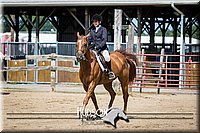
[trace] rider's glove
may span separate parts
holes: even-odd
[[[100,50],[100,46],[96,46],[96,49],[97,51]]]

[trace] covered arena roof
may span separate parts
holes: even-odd
[[[59,6],[119,6],[117,5],[123,6],[140,5],[170,5],[172,2],[178,5],[189,5],[196,4],[200,1],[196,0],[158,0],[114,0],[116,1],[110,0],[86,0],[88,1],[82,0],[8,0],[1,0],[1,4],[4,6],[9,6],[11,7],[16,6],[14,7],[21,6]]]

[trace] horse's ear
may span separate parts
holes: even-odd
[[[77,32],[77,37],[80,38],[80,34],[81,33]]]

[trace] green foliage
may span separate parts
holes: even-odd
[[[158,36],[162,36],[162,33],[160,29],[159,31],[157,31],[155,35]]]
[[[198,31],[194,33],[193,38],[198,39],[200,40],[200,29],[199,29],[195,26],[192,27],[193,31]]]
[[[166,36],[172,37],[173,35],[173,31],[167,30],[166,32]]]
[[[194,33],[192,37],[192,38],[199,39],[200,39],[200,33],[199,28],[198,30],[196,26],[193,26],[192,29],[192,33]],[[173,34],[174,31],[172,30],[167,30],[165,34],[165,36],[169,37],[173,37],[174,32]],[[161,30],[158,30],[155,35],[158,36],[162,36],[162,34]],[[180,32],[178,32],[177,30],[177,36],[179,37],[180,36]],[[184,35],[187,37],[188,37],[188,34]],[[180,31],[180,27],[179,30]]]
[[[147,36],[149,35],[143,32],[141,35],[143,36]]]
[[[52,24],[50,21],[47,21],[43,26],[41,29],[41,31],[56,31],[56,29]]]
[[[2,25],[3,29],[2,27],[4,34],[6,32],[10,32],[10,27],[8,23],[6,23],[6,22],[3,18],[2,20]]]

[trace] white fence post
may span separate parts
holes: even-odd
[[[54,55],[54,53],[52,53],[50,59],[51,57],[51,85],[52,91],[55,91],[56,77],[56,67],[55,69],[56,63],[56,59]]]
[[[121,45],[121,36],[122,22],[122,10],[120,9],[115,9],[114,20],[114,50],[120,49]]]
[[[143,75],[146,70],[144,71],[145,64],[144,63],[145,58],[144,53],[145,53],[143,48],[142,50],[141,63],[142,63],[141,68],[140,70],[139,68],[139,74],[143,74],[141,75],[142,79],[140,82],[139,86],[140,90],[140,93],[142,93],[142,83],[145,77],[143,76],[145,75]]]
[[[157,92],[159,95],[160,91],[160,84],[159,86],[160,82],[161,80],[162,82],[163,78],[161,75],[162,75],[162,70],[164,69],[161,69],[165,67],[164,60],[164,48],[162,48],[161,51],[160,61],[159,74],[159,79],[157,83],[157,88],[158,88]]]

